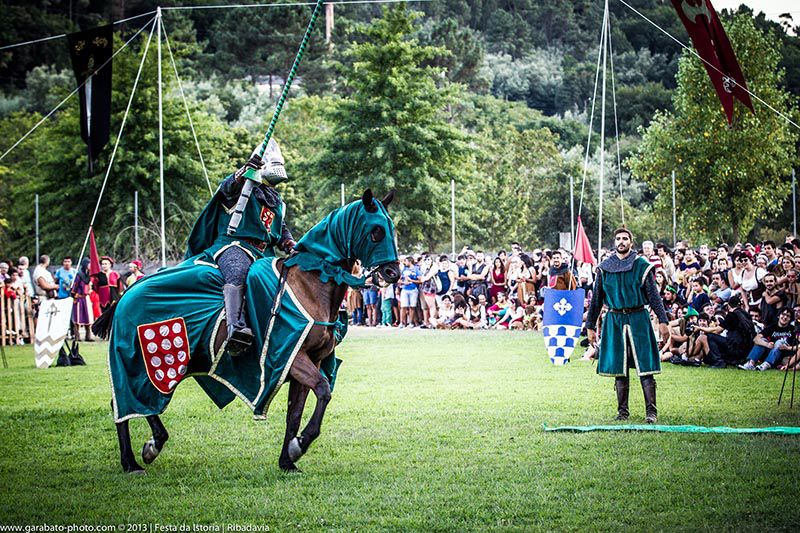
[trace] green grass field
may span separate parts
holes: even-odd
[[[30,347],[7,349],[11,368],[0,373],[0,524],[82,523],[97,524],[260,524],[276,530],[581,530],[755,530],[796,529],[800,521],[800,438],[787,436],[625,433],[545,434],[542,425],[607,423],[616,411],[612,379],[596,376],[592,363],[574,362],[564,368],[549,365],[540,336],[518,332],[351,331],[338,353],[344,361],[320,437],[298,464],[305,473],[286,475],[276,466],[284,428],[286,386],[276,398],[267,421],[255,422],[241,401],[220,412],[191,379],[180,386],[163,419],[172,437],[146,476],[134,477],[121,473],[114,426],[109,411],[109,385],[105,362],[106,344],[82,344],[88,367],[36,370]],[[775,405],[783,374],[687,368],[668,366],[658,380],[660,423],[753,427],[800,424],[800,406]],[[643,401],[638,383],[631,382],[632,424],[643,420]],[[144,420],[133,420],[133,445],[137,452],[150,433]]]

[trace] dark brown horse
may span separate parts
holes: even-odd
[[[297,471],[295,463],[306,452],[313,441],[319,436],[324,415],[331,396],[330,384],[320,371],[320,363],[332,353],[336,344],[333,327],[329,325],[337,320],[341,304],[346,294],[347,286],[333,281],[322,282],[317,271],[304,271],[296,266],[286,267],[285,283],[297,300],[313,319],[314,323],[290,365],[288,375],[289,389],[285,436],[279,459],[279,467],[286,471]],[[169,436],[158,414],[145,416],[152,430],[152,438],[145,443],[142,452],[142,458],[145,464],[152,463],[160,453]],[[116,422],[122,468],[128,473],[144,473],[143,468],[137,463],[131,446],[128,419]],[[376,281],[379,274],[387,283],[395,283],[399,277],[399,264],[395,260],[376,265],[371,275]],[[300,433],[301,418],[309,391],[313,391],[316,398],[316,406],[304,429]],[[392,236],[381,226],[376,226],[367,233],[374,244],[382,239],[392,240]],[[213,344],[215,354],[222,349],[227,329],[223,320],[218,328]],[[361,200],[368,212],[375,213],[379,205],[368,189]],[[350,273],[356,261],[363,257],[348,257],[338,265]],[[391,192],[381,203],[384,208],[390,204],[394,196]],[[393,242],[383,242],[384,246],[391,246],[393,257],[397,257]],[[284,260],[278,260],[278,266],[282,269]],[[379,213],[385,213],[388,220],[388,212],[383,208]],[[390,220],[387,227],[392,228]]]

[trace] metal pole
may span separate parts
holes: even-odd
[[[134,191],[134,256],[135,260],[140,258],[139,249],[139,229],[138,202],[138,191]]]
[[[340,191],[341,203],[342,208],[345,204],[345,188],[344,183],[341,183]]]
[[[35,193],[35,244],[36,254],[35,261],[38,263],[40,255],[40,244],[39,221],[39,195]]]
[[[673,207],[672,211],[673,233],[673,247],[677,246],[677,234],[676,211],[676,188],[675,171],[673,170],[671,174],[672,186],[672,201]]]
[[[606,79],[607,53],[607,42],[609,27],[609,12],[608,1],[606,0],[605,4],[603,26],[602,53],[603,59],[601,109],[601,125],[599,150],[600,158],[599,202],[598,246],[598,261],[601,261],[602,235],[603,211],[604,164],[604,153],[605,119]]]
[[[796,202],[796,178],[795,169],[792,169],[792,191],[793,223],[793,234],[794,238],[797,238],[797,225]]]
[[[571,231],[570,231],[572,247],[571,252],[574,252],[575,246],[575,234],[574,223],[575,219],[574,206],[574,178],[571,172],[570,174],[570,225]]]
[[[451,179],[451,245],[451,252],[454,258],[456,245],[455,241],[456,237],[455,214],[455,183],[454,179]]]
[[[163,105],[162,101],[163,97],[162,72],[161,64],[162,62],[161,39],[161,7],[157,7],[157,34],[158,78],[158,113],[159,135],[159,166],[160,188],[160,208],[161,230],[161,253],[162,267],[166,267],[165,221],[164,188],[164,168],[163,145]]]

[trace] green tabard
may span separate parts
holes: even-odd
[[[606,376],[628,376],[628,350],[632,349],[632,356],[638,377],[660,373],[661,369],[658,344],[651,324],[649,312],[643,307],[648,303],[644,288],[646,277],[653,267],[646,259],[640,257],[635,259],[631,270],[620,272],[597,271],[602,283],[603,302],[609,309],[603,320],[599,349],[597,373]],[[615,309],[640,308],[644,309],[628,314],[612,312]]]

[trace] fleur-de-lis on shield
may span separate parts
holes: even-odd
[[[558,312],[560,316],[564,316],[567,313],[572,310],[573,306],[564,298],[563,298],[555,304],[554,304],[553,308]]]

